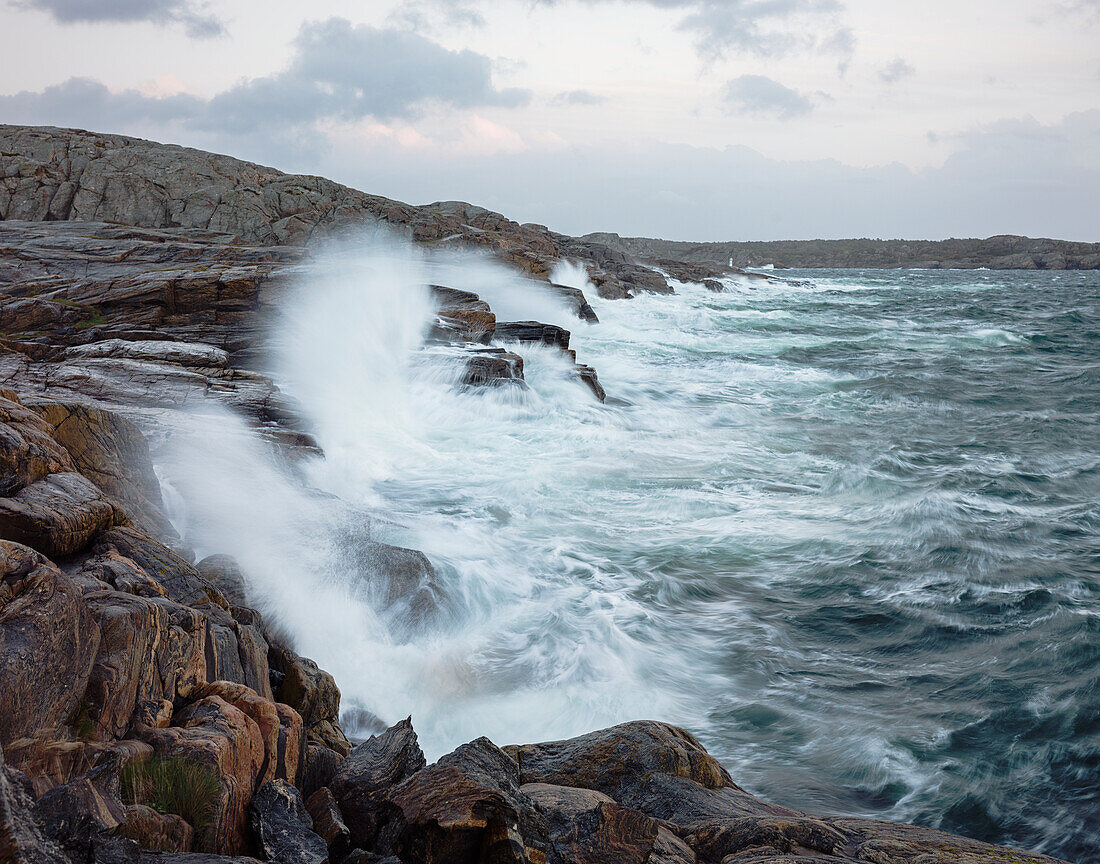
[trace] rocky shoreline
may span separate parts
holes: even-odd
[[[317,177],[298,177],[199,151],[76,130],[0,126],[0,612],[0,861],[39,864],[261,860],[294,864],[393,862],[622,862],[732,864],[796,861],[932,864],[939,862],[1049,862],[1053,859],[908,825],[803,814],[749,795],[684,729],[642,720],[560,742],[521,745],[478,739],[428,765],[410,719],[386,729],[373,718],[354,718],[378,733],[354,747],[343,731],[338,684],[253,605],[246,574],[226,555],[196,559],[167,517],[148,442],[170,427],[176,411],[209,401],[235,412],[289,457],[320,451],[296,407],[262,368],[265,329],[278,300],[302,273],[319,241],[379,221],[430,248],[474,248],[516,267],[575,314],[578,328],[597,321],[582,291],[549,282],[557,261],[578,261],[603,298],[672,290],[663,274],[700,283],[721,274],[689,262],[667,260],[651,267],[605,244],[571,238],[457,201],[415,207],[354,191]],[[607,399],[595,370],[579,361],[568,329],[536,321],[501,321],[477,293],[433,285],[437,313],[427,342],[454,354],[457,387],[522,387],[525,346],[561,351],[596,400]],[[435,574],[425,555],[372,540],[366,526],[355,548],[394,602],[431,604]]]

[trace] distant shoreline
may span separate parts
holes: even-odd
[[[727,242],[694,242],[622,237],[613,233],[592,233],[580,239],[601,244],[644,261],[672,260],[717,268],[732,267],[747,268],[772,266],[777,269],[903,269],[1078,270],[1100,270],[1100,244],[1006,235],[980,239],[952,239],[939,241],[854,239]]]

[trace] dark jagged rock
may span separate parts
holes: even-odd
[[[346,757],[329,747],[313,742],[307,742],[304,770],[301,772],[299,786],[304,796],[308,797],[321,788],[330,786],[336,774]]]
[[[541,344],[568,350],[571,335],[569,331],[557,326],[534,321],[521,321],[519,322],[497,322],[495,338],[502,340],[506,340]]]
[[[577,374],[581,381],[585,383],[600,402],[606,401],[606,393],[599,381],[596,371],[593,367],[585,365],[577,364],[576,367]]]
[[[551,282],[551,289],[564,298],[568,300],[577,317],[591,324],[599,323],[598,317],[580,289],[575,288]]]
[[[252,827],[257,840],[257,846],[263,857],[270,861],[282,864],[328,864],[328,848],[324,839],[312,830],[312,820],[297,789],[285,780],[276,780],[264,784],[252,798],[251,807]]]
[[[390,793],[388,802],[396,809],[393,826],[401,826],[393,845],[399,857],[407,864],[447,864],[451,862],[491,862],[523,864],[528,861],[525,839],[537,847],[542,846],[545,829],[536,828],[527,839],[521,831],[521,813],[531,820],[535,818],[528,801],[519,790],[519,771],[515,762],[487,739],[481,738],[459,748],[432,765],[415,773]]]
[[[500,349],[478,349],[468,360],[460,385],[464,388],[507,386],[527,387],[523,377],[523,359],[517,354]]]
[[[333,778],[331,788],[350,831],[353,844],[364,849],[374,849],[380,846],[387,851],[392,838],[388,829],[394,813],[388,798],[392,790],[424,768],[426,763],[411,722],[408,717],[384,732],[355,747]]]
[[[487,344],[492,340],[496,326],[496,318],[488,303],[480,299],[477,294],[436,285],[431,285],[430,289],[438,307],[436,321],[429,335],[434,340],[444,342],[467,342]]]

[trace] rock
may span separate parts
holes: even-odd
[[[341,861],[351,850],[351,834],[345,823],[333,793],[325,786],[314,792],[306,802],[306,808],[312,820],[313,831],[323,838],[327,846],[330,859],[334,861]]]
[[[312,830],[312,820],[303,803],[297,789],[285,780],[275,780],[265,783],[253,798],[251,803],[252,825],[258,848],[265,859],[282,864],[327,864],[329,858],[325,840]]]
[[[296,710],[283,703],[275,703],[279,726],[275,778],[289,781],[293,785],[298,785],[305,766],[306,754],[306,739],[303,720]]]
[[[49,790],[38,799],[34,806],[35,817],[43,827],[43,832],[71,852],[88,847],[98,835],[117,832],[126,820],[126,809],[119,799],[117,779],[101,769]]]
[[[238,708],[216,695],[209,695],[177,711],[173,722],[178,724],[165,729],[144,728],[139,732],[161,758],[185,760],[205,767],[217,777],[219,791],[214,803],[210,828],[197,841],[202,850],[239,854],[249,848],[248,807],[257,781],[265,767],[264,735],[256,722]]]
[[[163,586],[168,597],[176,603],[187,606],[196,606],[210,603],[228,610],[229,602],[213,585],[206,581],[192,564],[163,544],[132,528],[123,527],[108,531],[97,537],[93,551],[100,555],[112,552],[129,559]]]
[[[405,864],[441,864],[453,862],[513,862],[527,864],[528,855],[520,828],[521,814],[530,806],[519,790],[519,771],[515,762],[487,739],[480,738],[457,749],[434,764],[415,773],[390,792],[388,798],[393,810],[393,821],[386,830],[397,834],[392,847]],[[531,833],[537,838],[544,832],[537,830]],[[546,854],[537,848],[535,854]]]
[[[0,861],[10,864],[71,864],[70,860],[56,843],[44,836],[33,815],[31,800],[22,786],[15,778],[15,773],[4,764],[3,750],[0,746]]]
[[[685,730],[667,724],[651,721],[635,721],[563,741],[503,748],[518,762],[522,782],[582,787],[600,791],[616,800],[634,793],[652,774],[663,774],[687,779],[707,789],[738,788],[725,769]]]
[[[598,317],[580,289],[554,283],[551,283],[550,288],[556,293],[568,300],[578,318],[590,324],[600,323]]]
[[[607,796],[593,790],[528,783],[520,788],[541,815],[548,843],[547,864],[628,864],[646,864],[657,860],[693,862],[696,858],[690,848],[655,821],[634,810],[620,806]],[[659,834],[662,846],[654,856]]]
[[[89,727],[83,733],[98,740],[120,737],[131,727],[136,714],[154,720],[165,711],[162,703],[187,698],[206,681],[209,632],[206,618],[198,611],[161,597],[146,598],[104,588],[97,590],[88,588],[83,601],[98,625],[101,637],[83,699],[83,714]]]
[[[64,472],[51,474],[26,486],[8,498],[0,499],[0,536],[31,547],[49,556],[68,555],[85,548],[97,534],[114,526],[128,524],[128,519],[120,509],[111,503],[95,485],[77,472]]]
[[[388,801],[392,789],[425,767],[426,763],[409,717],[379,735],[373,737],[354,748],[332,778],[331,790],[343,815],[354,845],[368,849],[376,848],[381,833],[391,819],[393,813]],[[382,845],[384,850],[391,838],[386,836]]]
[[[300,775],[299,788],[307,798],[320,788],[331,786],[336,773],[347,757],[321,744],[311,742],[306,745],[305,765]]]
[[[133,864],[264,864],[257,859],[245,856],[225,856],[213,854],[197,853],[182,853],[143,851]]]
[[[246,607],[232,607],[230,612],[217,605],[206,602],[198,607],[206,617],[213,641],[214,655],[213,669],[208,669],[208,679],[240,683],[252,689],[265,699],[270,700],[274,699],[270,681],[269,650],[258,614]]]
[[[476,387],[516,385],[526,387],[523,377],[523,360],[519,355],[500,349],[482,349],[473,353],[467,362],[460,386],[467,389]]]
[[[54,439],[52,427],[31,410],[23,406],[13,391],[0,389],[0,496],[9,496],[49,474],[75,470],[69,452]]]
[[[177,534],[164,514],[159,482],[154,471],[147,442],[135,424],[118,415],[100,408],[74,402],[33,399],[24,403],[41,416],[52,428],[52,437],[63,445],[72,458],[76,470],[90,480],[132,518],[154,533],[173,537]]]
[[[606,401],[606,392],[600,383],[595,369],[590,366],[578,364],[576,366],[577,374],[581,381],[585,383],[600,402]]]
[[[18,738],[57,738],[77,714],[81,698],[91,675],[100,637],[99,629],[72,580],[39,553],[15,543],[0,540],[0,689],[5,703],[0,715],[0,747],[7,747]]]
[[[828,856],[842,854],[847,842],[846,836],[823,822],[808,818],[781,819],[771,818],[745,817],[716,820],[695,825],[683,838],[705,860],[720,861],[728,856],[756,848],[767,847],[782,853],[817,853]]]
[[[131,805],[126,808],[124,820],[119,831],[120,835],[137,842],[143,849],[184,853],[191,851],[194,838],[194,831],[188,823],[176,814],[162,814],[149,807],[142,805]]]
[[[350,537],[346,547],[355,571],[362,574],[357,586],[374,608],[386,611],[392,619],[399,620],[407,626],[424,625],[445,602],[445,596],[439,584],[436,572],[430,561],[422,552],[373,541],[355,541]]]
[[[540,344],[563,349],[569,349],[570,335],[569,331],[557,326],[534,321],[521,321],[517,322],[497,322],[495,337],[498,340],[515,341]]]
[[[492,340],[496,327],[496,318],[488,304],[473,293],[436,285],[431,285],[430,289],[437,304],[437,319],[429,334],[431,340],[446,342],[467,342],[487,344]]]
[[[220,554],[207,556],[195,566],[198,572],[206,581],[217,589],[227,600],[232,606],[247,606],[247,580],[238,563],[231,556]]]
[[[319,669],[314,661],[301,657],[277,642],[268,634],[270,668],[283,676],[275,695],[277,699],[293,708],[302,718],[307,740],[330,748],[345,757],[351,748],[339,725],[340,693],[331,674]]]

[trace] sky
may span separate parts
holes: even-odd
[[[876,237],[936,238],[1010,233],[1100,242],[1100,0],[529,0],[249,0],[0,0],[0,123],[50,124],[132,135],[222,152],[292,172],[319,174],[357,188],[416,204],[462,199],[570,234],[603,231],[686,240]]]

